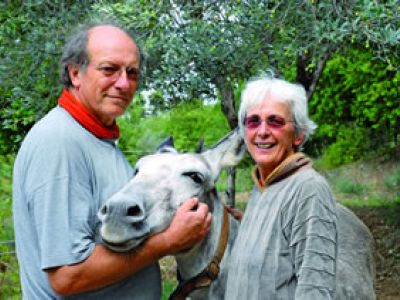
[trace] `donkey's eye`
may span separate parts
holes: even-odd
[[[190,177],[193,181],[194,182],[197,184],[202,184],[204,182],[204,178],[202,174],[198,172],[186,172],[182,174],[185,176],[186,176]]]
[[[138,174],[139,170],[139,169],[135,167],[135,169],[133,171],[133,177],[134,177]]]

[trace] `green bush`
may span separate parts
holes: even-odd
[[[356,182],[353,180],[349,178],[341,178],[335,181],[335,189],[339,192],[345,194],[350,194],[359,196],[363,194],[368,191],[368,187],[366,185]]]
[[[358,160],[362,158],[369,149],[369,144],[367,138],[368,134],[368,130],[363,128],[353,126],[353,128],[349,127],[341,126],[340,128],[335,142],[329,145],[323,154],[319,162],[323,167],[328,169],[338,167]]]
[[[338,54],[330,59],[327,63],[317,88],[309,104],[310,116],[319,126],[309,145],[306,145],[306,149],[315,156],[320,156],[328,146],[327,153],[328,161],[332,162],[332,166],[337,166],[348,163],[369,155],[372,149],[392,149],[398,145],[398,133],[400,129],[400,107],[398,103],[398,96],[400,92],[400,71],[392,69],[390,65],[373,60],[372,54],[364,50],[350,49],[345,53]]]
[[[3,273],[0,270],[0,281],[2,276],[4,276],[4,280],[3,285],[0,289],[0,299],[20,299],[21,295],[19,279],[18,265],[16,257],[13,253],[15,250],[12,243],[5,243],[14,239],[12,212],[12,168],[14,160],[14,156],[10,155],[6,156],[1,155],[0,158],[0,241],[4,243],[0,243],[0,263],[5,269]]]
[[[236,178],[235,182],[236,186],[235,188],[236,192],[247,192],[251,191],[254,184],[251,177],[251,173],[253,166],[254,165],[248,165],[245,163],[241,163],[237,166],[236,171]],[[222,192],[227,190],[227,173],[226,171],[222,171],[219,179],[217,183],[217,187],[218,191]]]
[[[29,128],[47,112],[50,108],[54,106],[61,89],[59,85],[59,60],[63,42],[66,36],[70,34],[71,27],[86,18],[93,1],[89,0],[79,1],[51,1],[32,0],[28,1],[1,1],[0,6],[0,124],[2,129],[0,133],[0,153],[15,152]]]
[[[169,297],[175,289],[177,285],[177,281],[175,280],[167,279],[165,280],[164,280],[162,284],[163,288],[161,299],[161,300],[165,300],[169,299]]]
[[[132,163],[142,156],[148,153],[152,153],[163,140],[169,136],[173,136],[175,147],[180,151],[194,151],[198,144],[200,138],[204,139],[205,147],[210,147],[222,137],[230,131],[225,118],[220,110],[219,105],[203,105],[198,100],[193,102],[183,103],[177,106],[174,110],[155,116],[149,116],[145,117],[143,108],[133,105],[128,112],[119,122],[121,129],[121,138],[119,146]]]
[[[384,181],[385,187],[394,192],[396,192],[397,191],[400,195],[400,168],[398,168],[394,170],[393,173],[384,178]]]

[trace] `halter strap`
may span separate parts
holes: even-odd
[[[212,281],[216,279],[218,275],[220,269],[219,265],[222,259],[226,249],[228,241],[229,235],[229,219],[228,212],[226,208],[224,208],[223,220],[222,224],[222,228],[218,247],[214,256],[210,263],[206,267],[205,269],[193,278],[183,281],[180,277],[178,273],[179,284],[169,298],[171,300],[185,300],[188,295],[193,291],[197,289],[207,287],[211,285]]]

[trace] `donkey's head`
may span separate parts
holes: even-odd
[[[201,153],[187,153],[179,154],[174,147],[171,138],[162,143],[155,154],[145,156],[139,160],[134,168],[134,177],[119,191],[106,201],[97,215],[102,223],[100,233],[106,245],[116,251],[127,251],[136,247],[152,234],[163,231],[171,222],[177,208],[186,200],[194,196],[207,203],[209,194],[213,189],[221,170],[226,167],[237,165],[241,159],[245,150],[244,143],[236,129],[226,136],[210,149]]]

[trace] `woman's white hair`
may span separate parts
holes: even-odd
[[[305,143],[313,133],[317,126],[308,116],[308,112],[306,92],[303,86],[291,83],[282,79],[274,78],[272,71],[271,73],[252,79],[247,83],[241,95],[241,102],[239,110],[239,126],[241,134],[244,138],[244,121],[249,110],[259,105],[271,97],[275,100],[287,103],[291,112],[296,136],[297,134],[305,134],[302,142],[296,150],[300,150]]]

